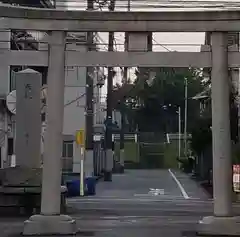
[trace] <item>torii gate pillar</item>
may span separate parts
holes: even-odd
[[[63,144],[62,134],[64,110],[64,99],[65,71],[65,32],[57,31],[50,32],[49,53],[48,82],[47,115],[47,121],[46,136],[44,150],[44,152],[42,186],[41,209],[41,214],[32,216],[31,218],[24,223],[23,235],[67,235],[76,234],[77,230],[75,221],[69,216],[60,214],[61,181],[61,170],[62,142]]]
[[[214,201],[214,216],[208,217],[204,217],[199,226],[199,234],[208,236],[217,235],[224,235],[228,236],[235,235],[240,235],[240,218],[232,215],[232,172],[231,149],[230,124],[230,115],[229,102],[230,84],[228,72],[228,55],[227,32],[213,32],[211,36],[212,46],[212,71],[211,75],[212,85],[212,125],[213,147],[213,183],[214,191],[213,189]]]

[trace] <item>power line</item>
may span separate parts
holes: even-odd
[[[165,46],[159,43],[153,38],[153,41],[158,45],[162,47],[168,51],[168,52],[172,52],[173,51],[169,49]]]
[[[82,98],[86,95],[86,91],[85,93],[83,93],[79,96],[73,100],[65,104],[64,107],[66,107],[70,105],[75,102],[76,102]],[[97,84],[92,87],[94,88],[98,87],[97,86]]]

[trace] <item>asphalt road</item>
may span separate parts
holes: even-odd
[[[188,176],[177,171],[161,170],[127,170],[125,174],[117,175],[113,175],[113,182],[106,182],[100,181],[97,186],[97,195],[93,197],[72,198],[67,201],[70,207],[70,213],[77,221],[78,227],[80,231],[80,236],[131,237],[162,237],[195,236],[196,225],[200,219],[204,216],[212,214],[212,202],[204,191],[192,180]]]
[[[112,182],[108,182],[100,181],[97,186],[97,195],[92,197],[81,197],[68,199],[68,213],[76,220],[79,231],[77,236],[82,237],[92,236],[95,237],[192,237],[196,236],[197,223],[204,216],[212,215],[212,200],[208,198],[207,194],[192,180],[186,175],[178,171],[160,170],[128,170],[122,175],[114,175]],[[20,233],[23,229],[23,223],[26,218],[8,218],[0,217],[0,229],[1,237],[21,237]],[[236,214],[240,213],[239,203],[234,203],[234,210]]]

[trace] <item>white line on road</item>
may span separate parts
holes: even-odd
[[[168,170],[170,174],[177,184],[182,194],[185,199],[190,199],[190,198],[180,182],[176,177],[172,171],[170,170],[172,169],[168,169]]]

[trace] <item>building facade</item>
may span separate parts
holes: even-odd
[[[0,167],[9,166],[9,159],[7,159],[8,155],[13,158],[14,150],[14,135],[15,127],[14,116],[7,110],[6,105],[6,98],[9,93],[14,89],[14,86],[11,79],[12,77],[12,71],[18,69],[11,67],[6,67],[2,66],[0,69],[0,74],[2,79],[0,85],[0,101],[1,99],[0,108]],[[19,43],[19,39],[24,36],[26,40],[26,38],[31,37],[29,33],[25,31],[11,31],[8,30],[0,32],[0,42],[2,50],[7,49],[23,49],[22,46],[27,47],[23,43]],[[55,8],[55,0],[1,0],[0,2],[6,4],[18,5],[23,6],[43,8]],[[33,48],[33,50],[35,46],[32,42],[28,47]],[[20,67],[19,70],[24,69]]]
[[[67,67],[65,71],[65,81],[64,114],[63,137],[64,140],[63,145],[63,166],[64,170],[76,173],[80,173],[80,164],[81,154],[80,149],[77,145],[75,141],[75,136],[78,130],[85,130],[86,119],[86,89],[88,85],[86,84],[87,72],[86,67]],[[103,86],[105,81],[105,77],[102,68],[95,68],[93,74],[89,76],[91,76],[93,80],[94,93],[93,97],[94,119],[94,127],[102,126],[103,118],[100,101],[101,95],[101,86]],[[88,48],[86,44],[86,37],[82,36],[81,38],[78,33],[67,45],[67,49],[82,52],[87,51]]]
[[[75,138],[76,132],[81,129],[85,130],[86,81],[86,67],[65,67],[65,84],[64,107],[63,141],[63,150],[62,157],[63,171],[80,173],[80,160],[81,156],[79,147],[76,145]],[[15,116],[7,111],[5,106],[1,106],[0,113],[0,136],[1,158],[1,167],[8,166],[12,164],[15,158],[14,151],[14,142],[16,127]],[[16,50],[26,49],[35,50],[47,50],[48,47],[46,41],[47,34],[42,32],[17,32],[14,36],[17,40],[12,44],[13,32],[1,32],[0,35],[1,46],[7,49],[11,49],[13,44],[15,48],[17,44]],[[94,96],[93,100],[94,104],[94,121],[95,125],[102,124],[104,113],[101,109],[101,87],[104,83],[105,76],[102,69],[96,67],[92,76],[94,83]],[[5,80],[1,81],[0,88],[1,101],[5,104],[6,96],[12,91],[16,89],[15,82],[15,73],[25,68],[20,67],[18,68],[0,68],[0,73]],[[86,33],[80,33],[76,34],[68,34],[67,39],[66,49],[82,52],[87,51],[86,38]],[[42,82],[43,88],[47,88],[47,68],[37,68],[31,68],[38,71],[42,74]],[[42,154],[44,151],[44,132],[46,125],[45,117],[43,112],[42,121],[43,119],[42,140]],[[30,6],[47,7],[46,3],[51,1],[41,1],[43,5],[32,5]],[[23,5],[26,6],[27,1],[23,1]],[[8,159],[6,159],[6,154],[8,154]],[[6,114],[8,118],[6,123]],[[55,3],[51,5],[52,8],[55,4]],[[30,45],[27,40],[31,41]],[[45,100],[47,100],[47,91],[46,96]],[[7,135],[6,134],[6,129],[8,130]],[[24,38],[24,40],[18,40]],[[22,42],[27,42],[26,44]]]

